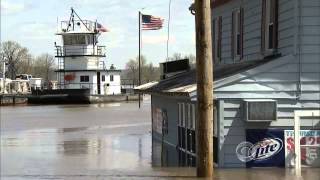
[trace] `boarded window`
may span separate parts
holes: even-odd
[[[89,76],[80,76],[80,82],[89,82]]]

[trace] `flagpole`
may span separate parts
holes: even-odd
[[[139,77],[139,81],[138,83],[140,87],[141,83],[141,13],[139,10],[139,53],[138,58],[139,62],[138,71],[139,76],[138,79]],[[140,100],[141,96],[139,92],[139,98],[138,96],[139,100],[139,108],[141,107],[141,103]]]

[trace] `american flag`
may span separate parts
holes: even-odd
[[[100,32],[108,32],[108,30],[99,23],[97,23],[96,26],[96,30]]]
[[[163,26],[163,22],[164,20],[158,17],[155,17],[151,15],[143,15],[142,13],[142,30],[158,30],[162,28]]]

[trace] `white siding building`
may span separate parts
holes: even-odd
[[[214,0],[212,4],[212,17],[213,51],[215,59],[214,84],[215,124],[214,144],[215,152],[215,161],[219,167],[291,167],[293,156],[292,132],[294,123],[294,110],[320,110],[320,0]],[[194,166],[196,153],[193,129],[189,119],[197,121],[196,114],[190,107],[197,105],[196,78],[196,70],[192,70],[161,81],[157,85],[139,91],[152,94],[152,109],[163,114],[156,116],[152,113],[152,124],[164,127],[153,127],[153,164],[164,166]],[[302,150],[304,154],[301,160],[304,166],[320,167],[320,161],[320,130],[320,120],[317,116],[313,118],[303,118],[301,122]],[[260,149],[260,153],[250,151],[253,149]],[[270,151],[269,146],[277,147]]]

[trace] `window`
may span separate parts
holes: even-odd
[[[64,45],[85,45],[86,43],[86,36],[84,35],[64,35],[63,38]]]
[[[110,80],[111,82],[114,81],[114,76],[112,75],[110,75]]]
[[[180,103],[178,103],[178,126],[182,126],[182,104]]]
[[[268,55],[268,51],[272,53],[274,53],[272,51],[276,49],[278,44],[278,0],[261,0],[263,1],[262,8],[262,35],[262,44],[261,42],[262,47],[261,48],[263,53]]]
[[[213,51],[214,61],[216,62],[220,62],[221,60],[222,42],[222,17],[220,16],[213,20],[212,25],[213,47]]]
[[[90,45],[94,44],[94,36],[92,35],[88,35],[86,36],[87,40],[87,44],[91,44]]]
[[[195,118],[196,117],[195,110],[195,106],[193,103],[191,107],[192,109],[192,117],[191,115],[192,119],[192,124],[191,129],[195,130],[196,125]]]
[[[218,16],[217,27],[217,33],[216,38],[217,36],[216,43],[216,57],[217,61],[221,61],[222,45],[222,16],[220,16],[219,18]]]
[[[191,107],[189,103],[187,104],[185,104],[185,117],[186,127],[189,128],[191,122],[190,119],[190,107]]]
[[[89,76],[80,76],[80,82],[89,82]]]
[[[195,123],[195,105],[190,103],[178,103],[178,144],[179,158],[179,162],[180,166],[195,166],[196,154],[196,144]]]
[[[213,63],[214,64],[216,60],[216,54],[215,56],[216,52],[216,19],[213,19],[212,22],[211,26],[212,24],[211,30],[212,28],[211,34],[212,32],[212,54],[214,59],[212,60],[214,60]]]
[[[105,82],[105,75],[102,75],[102,82]]]
[[[231,50],[232,56],[234,60],[238,60],[242,59],[243,51],[243,9],[241,8],[242,9],[238,9],[232,12],[232,22],[231,41]]]

